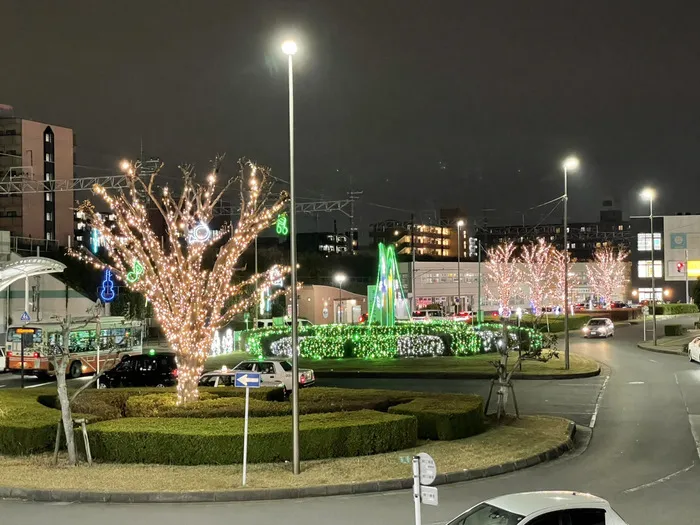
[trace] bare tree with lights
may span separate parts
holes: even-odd
[[[522,272],[522,281],[527,284],[530,290],[530,299],[535,317],[539,317],[542,313],[542,307],[545,306],[545,302],[552,293],[555,280],[555,276],[554,261],[555,263],[554,247],[543,239],[539,239],[538,242],[523,247],[520,258],[523,267]]]
[[[509,309],[510,302],[515,290],[519,285],[521,277],[519,269],[516,264],[515,255],[516,248],[514,243],[511,242],[491,248],[487,251],[486,272],[487,279],[486,290],[487,295],[493,300],[497,301],[499,306],[499,311],[502,312]]]
[[[572,306],[572,302],[571,298],[573,289],[581,283],[580,276],[572,271],[576,259],[571,258],[569,251],[554,250],[553,255],[554,288],[553,297],[555,305],[563,307],[565,303],[565,288],[564,276],[565,268],[568,275],[568,300],[566,303]]]
[[[611,246],[604,246],[595,250],[592,264],[587,265],[587,274],[590,285],[594,294],[600,298],[605,305],[609,305],[615,295],[621,291],[628,279],[628,264],[625,260],[629,253],[625,249],[621,248],[617,250]]]
[[[115,218],[115,229],[108,227],[91,202],[85,201],[78,208],[85,214],[88,224],[101,234],[111,264],[106,264],[85,249],[72,254],[97,268],[107,268],[130,289],[144,295],[153,306],[154,314],[165,334],[170,347],[176,353],[178,368],[177,400],[180,405],[198,400],[198,381],[209,352],[215,330],[222,329],[253,302],[257,302],[264,291],[289,271],[288,267],[274,265],[266,271],[244,280],[235,280],[238,262],[242,254],[259,233],[271,225],[283,209],[288,199],[286,192],[271,198],[272,180],[267,170],[249,162],[241,162],[239,173],[218,184],[221,157],[217,157],[212,170],[203,182],[198,180],[191,165],[180,166],[182,190],[175,196],[168,186],[155,186],[160,169],[148,177],[140,177],[140,164],[123,163],[122,169],[127,173],[127,187],[114,196],[97,184],[92,191],[109,206]],[[215,208],[226,192],[235,187],[240,193],[240,215],[236,224],[226,225],[214,234],[209,227]],[[161,215],[165,224],[165,236],[162,240],[155,232],[149,218],[149,207]]]

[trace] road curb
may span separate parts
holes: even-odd
[[[657,353],[680,356],[684,358],[687,354],[685,352],[681,352],[670,350],[666,350],[654,347],[650,345],[646,345],[642,343],[637,343],[637,347],[646,351]]]
[[[125,503],[181,503],[224,502],[271,500],[372,493],[392,491],[412,488],[413,478],[404,478],[360,483],[291,488],[263,489],[244,489],[232,491],[162,492],[96,492],[72,490],[52,490],[0,487],[0,499],[15,499],[42,502]],[[465,470],[438,474],[432,485],[442,485],[490,477],[522,469],[555,459],[573,448],[576,425],[570,420],[567,431],[568,439],[540,454],[512,462],[480,469]]]
[[[487,373],[465,372],[399,372],[395,373],[385,372],[357,371],[319,371],[314,373],[317,378],[364,378],[387,379],[497,379],[496,374]],[[526,380],[562,380],[594,377],[600,375],[601,371],[600,365],[597,370],[586,372],[578,372],[567,374],[555,374],[525,375],[517,373],[512,374],[513,379]]]

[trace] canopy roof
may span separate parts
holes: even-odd
[[[27,277],[31,277],[46,274],[63,272],[66,267],[63,263],[47,258],[41,257],[27,257],[4,265],[0,265],[0,292],[16,281]]]

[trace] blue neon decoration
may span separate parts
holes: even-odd
[[[116,294],[114,288],[114,283],[112,279],[112,274],[110,269],[105,269],[104,278],[102,282],[102,285],[99,290],[100,296],[103,302],[107,303],[114,300]]]
[[[94,228],[91,229],[90,240],[91,251],[96,254],[99,248],[100,244],[99,245],[100,234],[98,230]]]

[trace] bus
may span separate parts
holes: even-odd
[[[24,337],[24,373],[44,378],[55,375],[52,362],[49,357],[49,348],[55,345],[62,346],[63,337],[61,324],[54,320],[12,325],[8,330],[6,347],[7,355],[7,367],[11,373],[22,373],[22,337]],[[143,353],[143,328],[141,320],[127,320],[122,317],[114,316],[100,318],[101,336],[99,362],[99,369],[116,364],[123,355],[135,355]],[[69,348],[69,358],[67,366],[67,377],[77,378],[85,374],[91,374],[97,372],[96,320],[92,318],[82,320],[74,317],[71,322]],[[23,329],[34,329],[34,334],[22,334]]]

